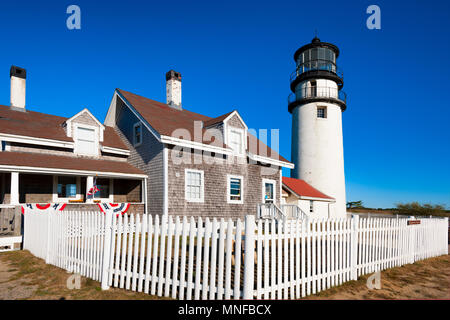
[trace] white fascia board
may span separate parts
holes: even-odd
[[[147,178],[147,175],[135,174],[131,174],[112,172],[100,172],[80,170],[59,169],[55,168],[46,168],[34,167],[18,166],[0,165],[0,171],[4,171],[11,172],[9,171],[19,172],[32,173],[53,174],[70,175],[93,176],[105,177],[118,178],[135,178],[142,179]]]
[[[151,126],[140,114],[127,100],[121,93],[116,90],[115,93],[125,104],[133,113],[145,126],[155,137],[160,143],[161,141],[161,137],[159,133],[153,128]]]
[[[129,156],[130,155],[130,151],[128,150],[115,148],[111,147],[103,146],[101,147],[101,151],[108,153],[112,153],[121,155],[125,155]]]
[[[4,141],[20,143],[39,145],[50,146],[64,148],[73,149],[74,147],[74,142],[69,142],[58,140],[47,139],[28,136],[24,136],[9,134],[0,133],[0,140]]]
[[[168,136],[161,136],[161,142],[167,144],[179,146],[189,148],[212,152],[227,155],[231,155],[233,154],[232,150],[224,148],[211,145],[208,145],[193,141],[176,138]]]
[[[300,196],[299,199],[302,200],[308,200],[317,201],[330,202],[334,202],[337,200],[333,199],[325,198],[312,197],[304,196]]]
[[[296,166],[292,163],[286,162],[270,158],[252,154],[249,152],[247,152],[248,155],[250,159],[264,163],[271,164],[282,167],[286,167],[287,168],[292,169]]]

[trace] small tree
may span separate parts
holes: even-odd
[[[347,202],[347,207],[348,209],[359,208],[364,208],[363,205],[363,204],[362,200],[359,201]]]
[[[421,204],[417,202],[413,202],[409,203],[404,203],[406,204],[400,203],[396,204],[397,209],[399,214],[405,215],[422,216],[434,215],[435,216],[449,216],[445,208],[443,205]]]

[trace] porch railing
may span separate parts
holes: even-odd
[[[260,219],[265,219],[286,220],[286,217],[284,213],[276,204],[270,203],[263,203],[258,205],[257,213],[257,217]]]
[[[300,219],[304,219],[308,217],[308,216],[298,205],[292,204],[284,204],[280,206],[283,213],[284,213],[287,219],[293,219],[297,220]]]

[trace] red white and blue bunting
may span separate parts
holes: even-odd
[[[111,203],[98,203],[98,205],[100,209],[103,213],[106,213],[108,211],[112,211],[112,213],[114,213],[118,215],[121,214],[121,215],[125,214],[128,210],[130,206],[130,203],[115,203],[117,204]]]
[[[48,209],[52,209],[55,211],[62,211],[65,209],[66,205],[65,203],[50,203],[46,204],[25,204],[25,205],[21,207],[22,214],[23,214],[28,210],[39,210],[44,211]]]

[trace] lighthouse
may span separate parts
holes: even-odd
[[[288,109],[292,116],[292,145],[291,154],[295,167],[291,172],[291,177],[303,180],[324,193],[334,198],[337,202],[330,204],[329,217],[346,217],[346,202],[343,145],[342,114],[346,108],[346,95],[342,90],[344,82],[342,70],[337,66],[336,61],[339,55],[339,48],[331,43],[323,42],[315,36],[312,42],[299,48],[294,55],[296,67],[290,78],[290,87],[292,92],[288,99]]]

